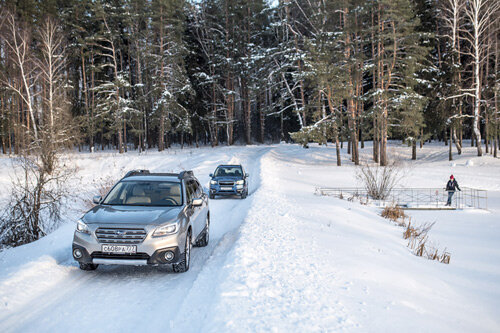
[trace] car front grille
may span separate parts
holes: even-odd
[[[139,260],[144,259],[148,259],[151,257],[146,253],[125,254],[115,254],[105,253],[98,251],[92,253],[91,257],[93,258],[100,259],[137,259]]]
[[[98,228],[95,233],[97,238],[100,243],[108,243],[133,244],[137,244],[142,243],[146,236],[146,231],[141,228]]]
[[[224,186],[232,186],[234,185],[234,181],[221,181],[220,180],[219,185]]]

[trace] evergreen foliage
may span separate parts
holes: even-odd
[[[425,0],[254,0],[250,1],[236,0],[117,0],[1,1],[0,34],[3,41],[26,40],[26,59],[20,65],[8,43],[0,42],[0,141],[3,153],[18,153],[30,145],[45,121],[43,96],[48,91],[35,64],[42,62],[41,39],[35,32],[41,29],[47,17],[51,17],[57,26],[64,52],[64,95],[62,105],[69,105],[71,116],[78,123],[79,147],[93,150],[113,147],[122,153],[131,148],[165,150],[172,144],[225,144],[262,142],[295,141],[305,146],[312,142],[340,145],[347,141],[352,160],[356,165],[365,140],[373,140],[373,160],[388,165],[387,139],[397,139],[409,144],[416,159],[417,145],[429,139],[453,140],[460,155],[463,138],[485,138],[486,151],[496,155],[499,135],[498,84],[499,5],[494,1],[486,0],[477,13],[485,21],[476,34],[473,21],[475,0],[471,2],[460,0],[429,1]],[[8,18],[11,13],[15,19],[14,36]],[[23,76],[30,79],[23,85]]]

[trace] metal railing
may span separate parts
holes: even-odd
[[[365,188],[331,188],[317,187],[314,194],[325,196],[332,196],[349,200],[358,200],[365,203],[370,203],[384,207],[390,205],[396,205],[405,209],[462,209],[466,208],[487,209],[487,191],[483,190],[466,187],[461,187],[462,191],[456,191],[453,196],[451,206],[446,206],[448,196],[448,192],[443,188],[393,188],[384,199],[373,199]]]

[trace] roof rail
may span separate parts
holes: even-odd
[[[132,170],[128,172],[127,172],[125,176],[122,178],[125,178],[133,176],[146,174],[150,174],[150,171],[148,170]]]
[[[193,171],[189,170],[190,171],[183,171],[179,173],[178,178],[182,180],[186,176],[194,176]]]

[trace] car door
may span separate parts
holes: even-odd
[[[203,203],[201,207],[200,208],[201,214],[200,212],[200,217],[202,229],[204,228],[205,224],[205,220],[207,216],[208,212],[208,196],[205,192],[201,184],[197,180],[195,181],[197,188],[197,193],[199,193],[198,197],[203,199]]]
[[[194,182],[196,197],[202,199],[202,205],[196,208],[198,211],[197,219],[197,223],[199,227],[199,232],[200,234],[203,230],[205,226],[205,221],[207,214],[208,209],[207,208],[208,204],[208,200],[206,195],[203,190],[202,186],[200,184],[197,180],[194,180]]]
[[[244,168],[243,167],[242,165],[241,169],[242,167],[242,172],[243,178],[245,182],[244,183],[244,189],[247,190],[248,188],[248,178],[246,176],[246,172]]]
[[[198,236],[201,231],[200,226],[200,217],[201,207],[196,207],[192,205],[193,200],[198,198],[197,189],[196,184],[194,180],[188,180],[186,183],[186,187],[188,198],[188,209],[190,217],[191,224],[193,231],[193,239]]]

